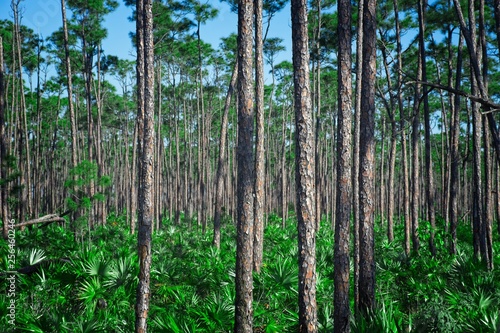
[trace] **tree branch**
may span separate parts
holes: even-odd
[[[22,223],[16,224],[13,226],[16,228],[32,225],[40,223],[64,222],[66,222],[64,218],[56,214],[50,214],[42,217],[30,220]]]
[[[444,90],[467,98],[482,105],[483,109],[485,109],[485,113],[496,111],[500,110],[500,105],[492,102],[483,98],[469,94],[461,90],[456,89],[451,87],[435,83],[420,81],[414,80],[416,81],[410,81],[406,84],[411,84],[413,83],[425,85],[431,87],[438,89]]]

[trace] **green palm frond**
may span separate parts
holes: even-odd
[[[131,257],[122,257],[115,261],[112,262],[107,273],[107,277],[104,282],[104,286],[108,287],[117,288],[123,286],[130,287],[137,278],[137,271]]]
[[[84,260],[80,263],[86,275],[93,276],[104,278],[109,278],[111,271],[111,266],[108,261],[104,259],[102,255],[97,256],[89,256],[88,260]]]
[[[35,265],[41,262],[46,258],[45,253],[45,251],[40,249],[32,249],[29,256],[29,265]]]
[[[106,290],[97,276],[91,276],[89,280],[84,280],[81,284],[79,288],[79,299],[82,300],[88,313],[94,312],[100,299],[104,300],[106,295]]]

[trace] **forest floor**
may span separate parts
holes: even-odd
[[[138,269],[136,249],[137,235],[131,235],[122,216],[110,216],[107,225],[88,232],[84,231],[77,237],[67,228],[53,224],[45,228],[35,226],[15,234],[15,269],[24,268],[15,274],[10,272],[8,242],[0,241],[0,287],[7,293],[0,293],[0,332],[131,332],[134,325],[134,308]],[[448,255],[445,232],[436,231],[437,257],[430,256],[427,245],[429,228],[424,222],[420,234],[422,247],[419,253],[407,257],[403,251],[402,224],[396,225],[394,242],[388,244],[383,222],[376,223],[376,262],[377,308],[369,318],[352,317],[352,332],[500,332],[500,274],[498,268],[488,272],[482,263],[474,259],[470,226],[462,223],[458,230],[458,255]],[[174,225],[167,220],[153,237],[153,261],[151,275],[151,297],[149,332],[232,332],[234,317],[234,276],[236,245],[234,224],[227,218],[223,224],[221,250],[213,249],[211,231],[203,234],[200,228]],[[296,332],[298,320],[297,291],[297,233],[294,217],[288,220],[286,229],[281,229],[281,218],[271,214],[265,227],[264,258],[261,274],[254,274],[254,328],[260,332]],[[329,224],[324,220],[317,237],[317,293],[319,332],[331,332],[333,325],[334,236]],[[494,242],[495,266],[500,267],[500,242],[497,234]],[[15,298],[15,310],[10,304]],[[10,321],[14,312],[15,321]]]

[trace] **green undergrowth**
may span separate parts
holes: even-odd
[[[31,274],[15,274],[16,323],[14,331],[8,321],[8,293],[0,293],[0,332],[132,332],[134,325],[134,308],[138,271],[138,261],[136,251],[137,236],[129,234],[122,216],[111,216],[107,225],[94,230],[77,242],[70,230],[54,224],[45,228],[34,227],[16,234],[16,268],[36,267]],[[489,273],[481,263],[473,258],[469,225],[459,226],[459,250],[457,255],[449,256],[444,232],[436,232],[437,257],[430,256],[427,246],[429,227],[422,222],[420,252],[407,257],[403,250],[402,225],[396,223],[395,242],[387,243],[384,223],[376,222],[377,305],[371,313],[365,316],[352,315],[352,332],[500,332],[500,277],[497,269]],[[174,225],[165,220],[160,230],[153,235],[149,332],[232,332],[234,317],[234,290],[236,235],[235,226],[227,219],[223,222],[221,250],[213,249],[211,231],[203,234],[200,228]],[[265,229],[264,258],[261,274],[254,274],[254,326],[256,332],[298,332],[297,232],[293,217],[288,220],[286,229],[281,228],[281,218],[271,215]],[[333,328],[334,236],[328,222],[324,221],[317,237],[317,295],[319,332],[331,332]],[[2,290],[8,290],[7,242],[1,241],[0,256],[0,283]],[[494,252],[500,252],[497,237]],[[495,266],[500,266],[500,260],[496,255]]]

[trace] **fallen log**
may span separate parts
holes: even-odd
[[[26,221],[22,223],[14,224],[14,228],[17,228],[36,224],[43,223],[64,222],[66,222],[64,218],[56,214],[49,214],[38,218]]]

